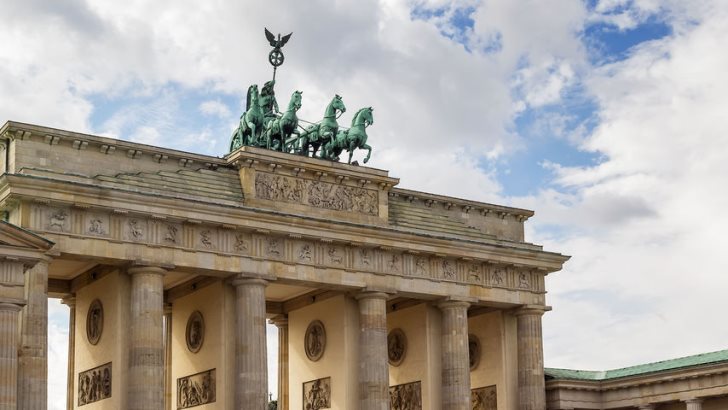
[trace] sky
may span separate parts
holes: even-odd
[[[276,33],[295,33],[283,50],[287,60],[277,73],[277,96],[282,107],[295,89],[304,92],[300,117],[317,122],[333,95],[340,94],[348,108],[344,124],[359,107],[374,106],[374,125],[367,130],[374,150],[369,165],[389,170],[406,188],[532,209],[537,213],[526,225],[527,240],[573,257],[562,270],[547,277],[547,303],[554,308],[543,320],[546,367],[609,369],[728,348],[728,327],[714,317],[725,311],[728,270],[723,231],[728,228],[728,160],[728,52],[728,2],[717,0],[452,0],[189,1],[5,0],[0,7],[0,121],[15,120],[219,156],[224,155],[243,107],[246,87],[271,79],[263,26]],[[50,304],[50,408],[63,409],[65,362],[67,311],[53,300]]]

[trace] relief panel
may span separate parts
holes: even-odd
[[[255,177],[255,190],[257,199],[280,201],[339,211],[354,212],[370,215],[378,215],[378,191],[344,185],[339,185],[321,181],[317,181],[272,174],[258,171]]]
[[[87,212],[84,216],[83,229],[83,233],[87,235],[98,236],[108,236],[110,232],[110,218],[108,214],[99,213],[93,212]]]
[[[46,219],[44,229],[48,231],[65,232],[71,232],[71,211],[67,208],[45,208]]]
[[[479,388],[471,390],[471,402],[472,410],[497,410],[497,394],[496,385]]]
[[[329,377],[319,379],[303,383],[303,410],[312,410],[327,409],[331,408],[331,378]]]
[[[78,405],[79,407],[87,404],[110,398],[112,394],[112,363],[110,362],[89,370],[87,370],[79,373],[78,380]]]
[[[421,382],[417,381],[411,383],[403,384],[389,387],[390,401],[390,410],[422,410],[422,403]]]
[[[122,225],[124,232],[123,239],[128,241],[137,242],[142,242],[146,241],[149,233],[147,220],[135,217],[130,217],[123,220]]]
[[[216,402],[216,369],[212,369],[206,371],[177,379],[177,409],[185,409],[211,403]]]

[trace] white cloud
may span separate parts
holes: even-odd
[[[220,118],[226,118],[232,115],[229,108],[218,100],[209,100],[201,103],[199,109],[203,114],[207,115],[216,116]]]

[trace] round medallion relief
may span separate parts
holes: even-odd
[[[468,334],[469,360],[470,370],[475,370],[478,366],[480,361],[481,355],[481,345],[478,337],[473,334]]]
[[[326,335],[324,326],[322,322],[318,320],[313,320],[308,326],[306,331],[304,340],[305,346],[304,346],[307,357],[312,361],[318,361],[322,356],[324,352],[326,344]]]
[[[407,339],[401,328],[395,328],[389,332],[387,339],[389,364],[393,366],[399,366],[403,361],[406,355],[407,347]]]
[[[86,325],[87,339],[90,344],[95,345],[99,342],[103,331],[104,317],[103,306],[99,299],[96,299],[92,301],[87,314]]]
[[[205,328],[204,319],[200,311],[193,311],[188,320],[186,328],[186,343],[189,351],[196,354],[201,348],[204,342]]]

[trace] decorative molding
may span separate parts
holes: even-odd
[[[324,325],[320,320],[314,320],[307,327],[304,338],[304,349],[308,359],[315,362],[321,359],[325,351],[326,345],[326,333]]]
[[[92,345],[97,345],[103,333],[104,321],[104,312],[102,302],[98,299],[94,299],[90,305],[87,315],[86,322],[86,333],[88,342]]]
[[[401,328],[395,328],[389,332],[387,336],[388,356],[389,364],[396,367],[402,364],[406,356],[408,345],[406,336]]]
[[[201,311],[195,310],[190,315],[187,322],[185,334],[185,339],[188,350],[193,353],[198,353],[203,346],[205,335],[205,323]]]

